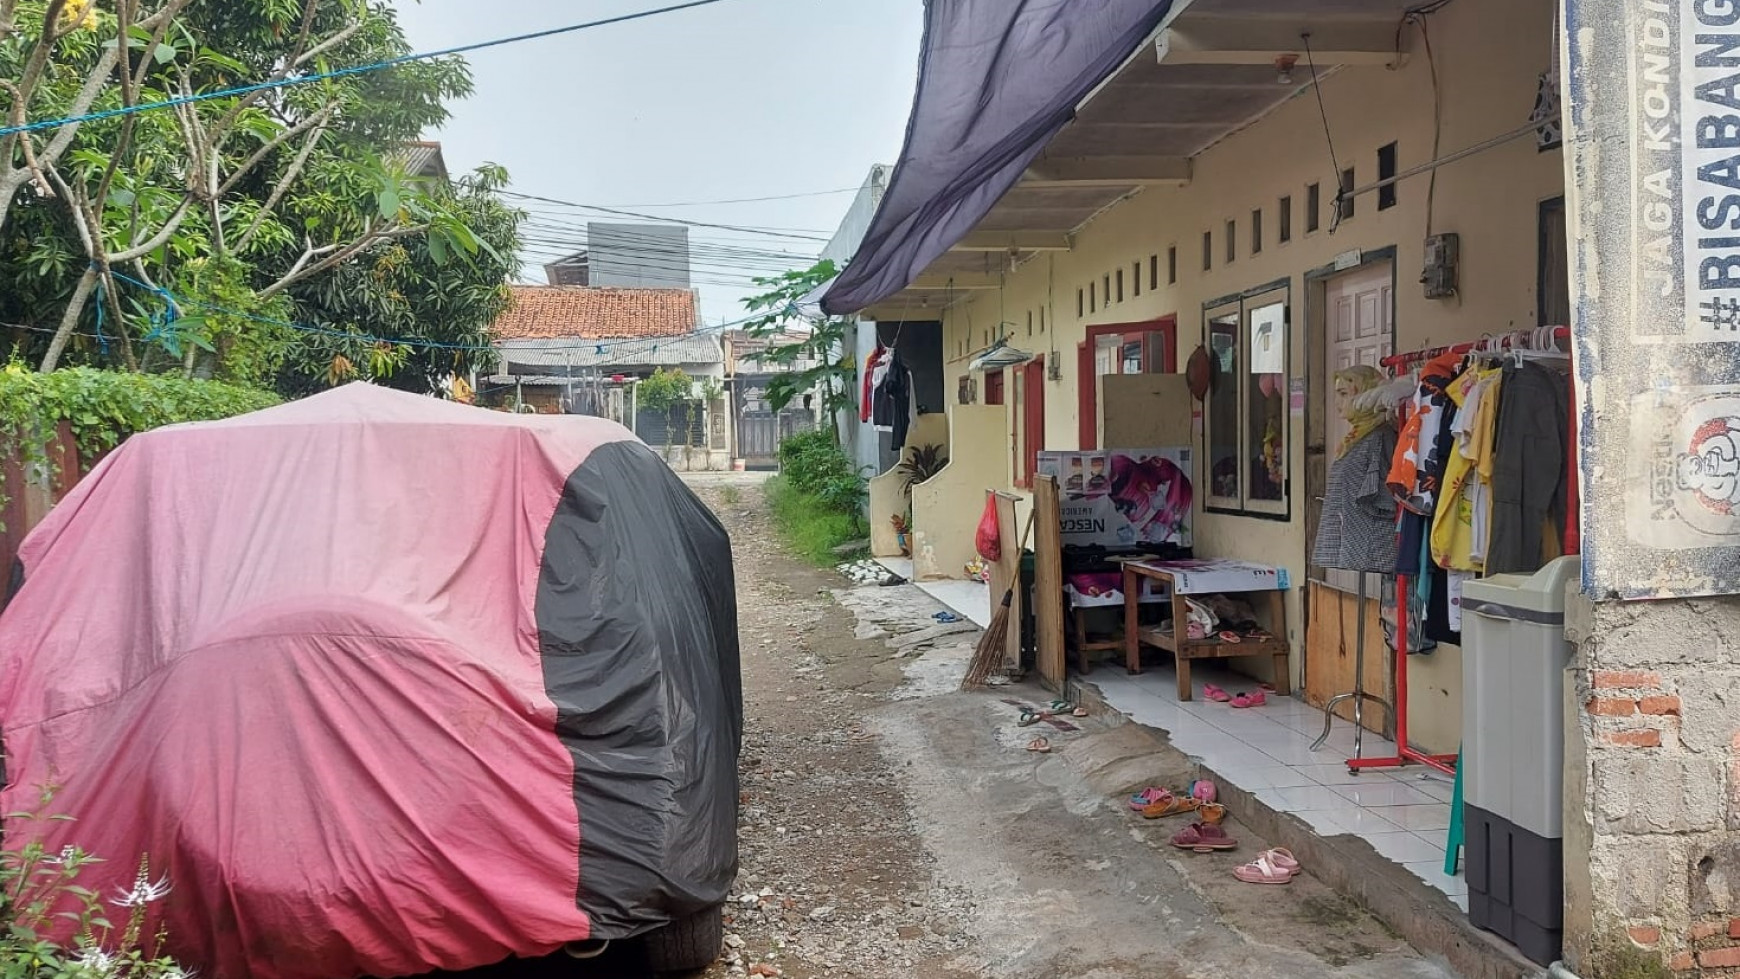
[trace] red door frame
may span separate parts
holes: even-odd
[[[1078,390],[1079,394],[1078,421],[1079,447],[1083,450],[1097,449],[1098,378],[1094,361],[1098,337],[1137,333],[1160,333],[1164,335],[1163,363],[1157,366],[1148,362],[1148,347],[1144,345],[1144,373],[1172,373],[1177,371],[1177,315],[1171,314],[1154,320],[1144,322],[1094,325],[1087,328],[1086,340],[1078,345]]]
[[[985,397],[984,404],[1001,406],[1005,403],[1005,379],[1003,369],[986,372],[985,379]]]
[[[1022,367],[1023,375],[1022,391],[1023,433],[1022,443],[1023,451],[1018,470],[1018,485],[1024,487],[1031,486],[1033,477],[1037,470],[1037,456],[1044,446],[1045,402],[1045,355],[1039,355]]]

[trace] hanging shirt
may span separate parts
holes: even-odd
[[[1482,421],[1482,409],[1500,370],[1476,368],[1464,372],[1445,391],[1457,410],[1451,425],[1452,445],[1447,454],[1445,474],[1434,516],[1431,540],[1433,562],[1448,570],[1475,572],[1483,570],[1492,504],[1487,476],[1482,475],[1480,451],[1485,449],[1484,469],[1491,472],[1491,433],[1477,437]],[[1491,423],[1490,411],[1484,421]]]
[[[874,375],[877,368],[887,355],[887,348],[879,344],[865,361],[862,379],[862,389],[860,405],[860,422],[871,422],[873,413],[873,397],[875,388]]]
[[[1450,442],[1449,426],[1456,409],[1446,390],[1459,374],[1463,354],[1447,353],[1433,359],[1423,367],[1411,410],[1395,452],[1387,483],[1403,507],[1413,512],[1428,515],[1435,513],[1439,483],[1445,470]]]

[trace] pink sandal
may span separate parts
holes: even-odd
[[[1207,823],[1195,823],[1171,837],[1172,846],[1201,853],[1236,849],[1238,843],[1218,825]]]
[[[1131,810],[1140,811],[1163,798],[1168,797],[1172,794],[1165,787],[1151,786],[1131,796],[1128,803]]]
[[[1267,697],[1261,689],[1245,694],[1241,694],[1231,700],[1232,708],[1245,709],[1266,705]]]
[[[1282,847],[1261,853],[1256,860],[1233,870],[1235,878],[1248,883],[1270,885],[1285,885],[1302,872],[1302,868],[1290,852]]]
[[[1219,703],[1226,703],[1235,699],[1222,688],[1212,684],[1204,684],[1204,697],[1208,700]]]

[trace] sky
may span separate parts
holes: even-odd
[[[716,5],[471,53],[475,94],[452,106],[452,119],[427,138],[440,140],[449,169],[457,174],[489,161],[508,168],[516,192],[570,202],[634,210],[691,221],[781,229],[825,240],[832,234],[873,165],[893,163],[899,151],[916,79],[923,0],[724,0]],[[588,21],[669,5],[672,0],[397,0],[401,22],[415,51],[430,50]],[[746,278],[810,265],[824,242],[693,228],[693,271],[706,323],[742,318],[741,299],[758,291]],[[515,201],[533,212],[525,278],[542,282],[542,262],[583,246],[586,220],[629,220],[544,203]],[[816,196],[742,203],[709,203],[796,194]]]

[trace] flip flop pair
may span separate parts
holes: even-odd
[[[1222,827],[1214,823],[1198,822],[1180,831],[1171,838],[1171,843],[1174,847],[1200,853],[1206,853],[1236,849],[1237,843]]]

